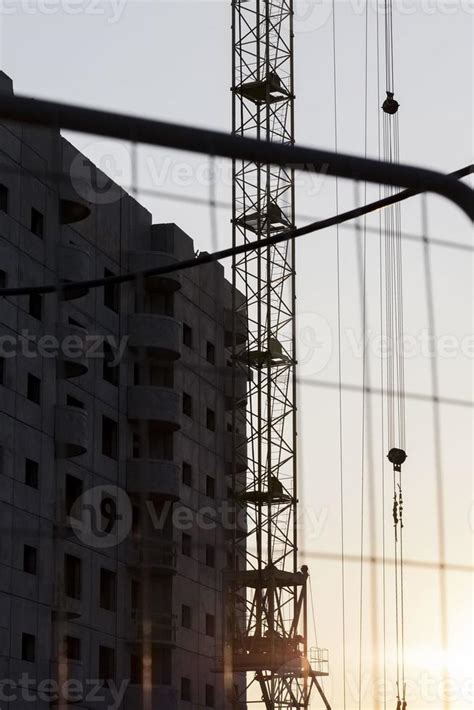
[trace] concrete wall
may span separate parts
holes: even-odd
[[[115,649],[115,682],[130,681],[131,654],[141,654],[143,635],[131,595],[132,579],[148,588],[144,598],[152,612],[152,637],[156,640],[154,708],[205,708],[206,683],[215,687],[215,707],[224,707],[222,676],[214,672],[221,631],[221,573],[226,564],[225,534],[216,512],[228,496],[224,451],[230,414],[225,407],[226,350],[224,344],[224,311],[230,307],[230,293],[221,265],[209,265],[145,286],[146,294],[133,283],[120,288],[116,312],[105,305],[103,287],[67,298],[53,294],[41,298],[41,320],[30,314],[32,306],[27,296],[0,299],[0,337],[18,345],[25,332],[36,339],[51,335],[61,340],[69,330],[89,337],[106,336],[117,342],[127,336],[132,313],[160,314],[163,292],[177,325],[170,337],[169,327],[163,329],[164,347],[160,349],[160,331],[124,350],[119,367],[118,386],[104,379],[103,357],[82,357],[80,370],[68,369],[62,357],[44,357],[32,342],[29,353],[4,358],[0,406],[0,677],[13,681],[11,693],[22,695],[18,687],[24,672],[37,683],[44,679],[64,679],[64,669],[58,669],[63,637],[69,635],[81,640],[81,659],[70,663],[70,675],[86,683],[99,677],[99,646]],[[103,270],[117,274],[144,262],[191,258],[195,250],[193,241],[174,224],[152,225],[150,213],[105,177],[56,132],[3,123],[0,127],[0,184],[8,188],[8,212],[0,212],[0,266],[10,287],[105,276]],[[112,485],[126,518],[127,534],[115,544],[103,547],[99,538],[72,530],[65,512],[66,475],[82,480],[84,491]],[[149,501],[158,509],[181,507],[191,511],[191,556],[182,554],[182,531],[168,521],[163,532],[143,521]],[[67,597],[64,576],[64,555],[69,554],[82,560],[81,599]],[[116,611],[100,609],[99,582],[101,568],[116,574]],[[173,370],[173,392],[163,398],[150,383],[157,375],[153,368],[165,366]],[[65,199],[90,207],[89,217],[66,225],[60,218]],[[116,423],[117,456],[111,457],[103,452],[103,417]],[[35,637],[35,661],[22,660],[22,636],[25,632]],[[37,548],[37,574],[24,571],[24,545]],[[141,688],[130,685],[121,708],[140,708]],[[170,448],[168,434],[172,437],[171,461],[155,463],[146,451]],[[141,538],[130,533],[132,505],[141,509]],[[44,217],[42,237],[32,232],[32,207]],[[192,702],[180,701],[182,677],[191,680]],[[10,707],[47,708],[48,702],[19,700]],[[186,325],[192,329],[192,343],[176,343],[176,336]],[[191,629],[181,628],[182,604],[191,607]],[[40,380],[40,402],[31,401],[32,375]],[[182,392],[192,397],[192,417],[182,413]],[[183,462],[192,465],[191,486],[180,480]],[[204,507],[217,524],[204,526],[196,518]],[[206,614],[215,616],[215,638],[206,634]],[[215,547],[215,567],[206,566],[206,545]],[[207,361],[207,342],[215,347],[215,367]],[[0,72],[0,91],[11,91],[11,82]],[[94,708],[99,704],[90,698],[75,704],[79,708]],[[141,454],[134,460],[134,435],[141,440]],[[158,479],[148,486],[151,475],[166,471],[161,488]],[[100,707],[107,707],[112,693],[106,687]],[[73,179],[59,182],[52,174],[62,171]],[[127,489],[127,476],[144,476]],[[209,430],[209,410],[213,412],[215,431]],[[209,496],[208,476],[214,479],[214,494]],[[108,185],[106,193],[93,191],[99,185]],[[152,393],[139,397],[141,389]]]

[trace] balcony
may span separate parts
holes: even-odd
[[[177,570],[177,545],[170,539],[160,534],[156,534],[145,537],[139,536],[127,541],[127,565],[131,570],[136,571],[141,574],[145,568],[153,575],[174,575]]]
[[[129,253],[129,270],[132,272],[140,272],[152,268],[161,268],[175,264],[178,260],[175,256],[163,252],[148,250],[142,250],[140,251],[134,251]],[[178,272],[166,274],[166,275],[150,277],[145,280],[145,288],[150,291],[175,291],[181,288],[181,274]]]
[[[76,245],[70,244],[66,245],[60,245],[58,249],[57,263],[59,279],[64,282],[75,282],[87,280],[90,276],[90,256],[89,252]],[[89,289],[82,287],[78,287],[72,291],[65,292],[64,297],[65,300],[70,300],[82,297],[88,293]]]
[[[148,385],[136,385],[128,389],[128,418],[134,420],[145,420],[156,421],[163,430],[171,431],[175,431],[179,429],[181,425],[181,398],[179,394],[172,389]]]
[[[173,318],[168,316],[155,314],[139,314],[131,314],[128,321],[129,335],[129,348],[144,348],[150,351],[156,357],[163,360],[173,361],[177,359],[181,356],[182,337],[182,327],[180,322]]]
[[[84,328],[70,324],[59,323],[56,330],[59,343],[59,351],[57,361],[57,372],[59,378],[68,379],[82,376],[87,373],[89,368],[87,358],[85,354],[86,350],[86,342],[87,332]]]
[[[59,220],[61,225],[67,225],[76,223],[88,218],[91,213],[90,203],[93,198],[92,190],[90,184],[86,181],[80,179],[78,175],[72,176],[70,167],[66,171],[73,180],[61,180],[59,184]]]
[[[227,367],[224,373],[224,402],[226,411],[232,410],[235,402],[238,408],[242,409],[246,407],[247,401],[246,397],[247,391],[247,382],[250,378],[251,370],[246,373],[244,369],[240,367],[235,369],[235,376],[233,367]],[[235,378],[235,385],[234,382],[234,376]]]
[[[61,198],[59,204],[60,224],[72,224],[83,220],[90,216],[91,212],[90,208],[86,203],[81,201],[78,198],[74,199]]]
[[[151,703],[150,707],[155,708],[162,708],[168,710],[177,710],[178,706],[178,694],[177,690],[170,686],[160,685],[153,685],[151,689]],[[140,685],[134,685],[130,684],[126,690],[123,707],[138,709],[144,707],[144,688]]]
[[[88,416],[86,410],[72,406],[56,406],[55,415],[55,450],[57,458],[71,458],[79,456],[83,454],[87,451],[88,436]]]
[[[170,613],[162,612],[152,612],[146,615],[142,610],[136,609],[132,611],[130,643],[142,643],[144,636],[144,626],[151,627],[149,634],[147,637],[150,642],[157,645],[168,646],[173,646],[176,641],[176,616]]]
[[[248,335],[247,323],[243,314],[239,312],[235,314],[235,326],[234,325],[234,319],[232,309],[225,309],[224,314],[224,346],[230,348],[233,346],[234,338],[233,328],[235,327],[235,344],[238,346],[242,345],[246,342]]]
[[[144,494],[152,495],[163,499],[176,501],[179,500],[180,476],[181,470],[179,465],[171,461],[144,459],[136,459],[127,461],[127,489],[128,493],[137,495]]]
[[[225,454],[226,470],[229,475],[232,475],[234,443],[235,441],[236,473],[241,473],[247,470],[247,462],[246,439],[245,435],[235,432],[235,439],[232,432],[225,432]]]

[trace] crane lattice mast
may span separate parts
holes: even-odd
[[[232,487],[234,500],[244,513],[245,524],[237,525],[232,538],[232,569],[225,574],[224,667],[228,707],[243,708],[245,699],[261,701],[263,708],[308,708],[312,689],[317,687],[326,708],[330,708],[317,678],[327,674],[327,656],[318,650],[309,662],[307,639],[307,567],[298,568],[297,549],[296,366],[295,347],[295,246],[292,240],[233,258],[232,366],[233,370],[232,429],[233,446]],[[293,16],[293,0],[233,0],[233,134],[292,145],[294,141]],[[233,245],[254,242],[295,226],[294,170],[239,160],[233,162]],[[234,681],[246,677],[245,687]]]

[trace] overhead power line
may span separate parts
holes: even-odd
[[[189,152],[266,164],[274,164],[301,171],[316,172],[348,179],[407,188],[416,192],[434,192],[451,200],[461,208],[470,218],[474,219],[473,191],[469,186],[439,172],[401,164],[388,165],[382,161],[316,149],[257,140],[208,130],[42,100],[4,95],[0,107],[0,118],[46,127],[55,127],[144,144],[159,146]]]
[[[138,272],[131,272],[108,277],[77,282],[36,286],[15,287],[0,289],[0,296],[17,296],[33,294],[43,294],[73,291],[78,288],[94,288],[133,281],[139,278],[147,278],[165,275],[219,261],[240,254],[260,249],[331,227],[363,216],[419,194],[425,190],[416,190],[406,189],[395,194],[368,204],[322,220],[317,221],[296,229],[287,231],[262,239],[257,242],[251,242],[210,253],[205,252],[196,257],[163,267],[157,267]],[[470,165],[452,173],[450,177],[459,179],[473,172],[474,166]]]

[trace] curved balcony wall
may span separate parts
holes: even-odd
[[[237,313],[235,321],[235,341],[236,345],[243,345],[247,340],[248,334],[247,325],[244,317],[241,313]],[[233,315],[232,310],[226,308],[224,311],[224,343],[225,347],[232,347],[233,343],[233,330],[234,326],[233,321]]]
[[[132,571],[141,573],[146,568],[153,575],[174,575],[177,570],[177,546],[171,539],[167,539],[158,535],[153,535],[147,539],[139,538],[136,542],[131,540],[128,543],[126,555],[127,565]]]
[[[181,356],[182,338],[182,327],[181,323],[172,317],[155,314],[131,314],[128,321],[129,335],[129,347],[134,348],[145,348],[151,351],[157,358],[167,360],[176,360]]]
[[[176,642],[176,616],[170,613],[162,612],[153,612],[149,615],[145,616],[137,610],[132,619],[130,633],[130,643],[141,643],[143,639],[143,628],[144,622],[151,622],[150,638],[149,639],[153,644],[165,646],[173,646]]]
[[[180,466],[172,461],[168,461],[147,459],[137,459],[127,461],[127,491],[131,494],[145,494],[156,496],[168,500],[178,501],[179,497]]]
[[[236,458],[236,473],[243,473],[247,468],[246,437],[242,434],[236,433],[235,436]],[[230,475],[232,475],[233,461],[233,452],[234,440],[232,432],[225,432],[225,452],[226,472]]]
[[[163,252],[148,250],[143,250],[139,251],[134,251],[129,253],[129,268],[131,272],[142,271],[152,268],[159,268],[169,266],[175,264],[178,260],[175,256]],[[179,272],[175,272],[161,276],[150,277],[145,280],[145,287],[151,291],[175,291],[181,288],[181,276]]]
[[[90,256],[89,252],[76,245],[68,244],[70,245],[60,245],[58,249],[58,275],[60,280],[66,282],[74,282],[87,280],[90,276]],[[64,300],[70,300],[84,296],[89,292],[89,288],[78,287],[72,291],[65,292]]]
[[[181,425],[181,396],[175,391],[168,388],[145,385],[138,385],[129,388],[128,393],[128,418],[138,420],[151,420],[159,423],[162,428],[171,431],[175,431],[179,429]]]
[[[178,691],[174,688],[170,686],[158,685],[151,686],[151,707],[156,708],[165,708],[168,710],[177,710],[179,706]],[[124,707],[129,708],[141,708],[143,700],[143,688],[139,685],[134,685],[130,684],[125,692],[124,701]]]
[[[224,374],[224,399],[225,409],[228,411],[233,409],[234,400],[234,396],[239,408],[245,408],[247,401],[246,399],[248,375],[246,375],[245,371],[239,368],[235,372],[235,393],[234,390],[234,377],[232,368],[227,368]]]
[[[91,213],[90,203],[93,197],[92,186],[78,175],[70,173],[73,179],[72,181],[66,180],[60,182],[59,189],[59,219],[61,224],[72,224],[83,220],[89,217]]]
[[[57,406],[55,413],[55,449],[57,458],[72,458],[84,454],[87,450],[88,436],[88,416],[86,411],[77,407],[71,406]]]
[[[90,216],[91,210],[89,206],[84,202],[78,199],[66,198],[61,198],[59,201],[59,215],[61,224],[72,224],[83,220]]]
[[[66,379],[74,378],[86,374],[89,368],[88,360],[85,354],[86,350],[86,343],[87,331],[82,327],[64,323],[58,323],[56,330],[59,347],[57,362],[57,369],[58,377]]]

